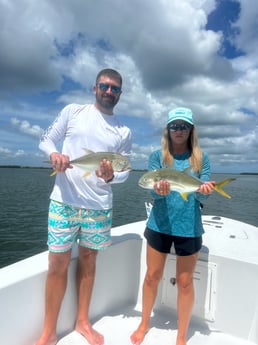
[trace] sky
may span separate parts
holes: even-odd
[[[132,128],[133,146],[131,157],[132,167],[136,169],[146,169],[149,155],[154,150],[160,148],[162,131],[166,124],[168,112],[173,108],[184,106],[192,109],[201,147],[210,157],[212,173],[225,173],[258,172],[258,0],[132,0],[128,1],[114,0],[96,0],[92,1],[78,0],[0,0],[0,165],[45,166],[43,162],[46,158],[38,147],[41,134],[53,121],[63,107],[70,103],[93,103],[95,99],[93,88],[97,73],[104,68],[113,68],[119,71],[123,78],[123,92],[115,111],[123,123]]]

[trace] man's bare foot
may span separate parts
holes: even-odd
[[[131,335],[130,339],[133,345],[140,345],[143,341],[145,336],[149,330],[149,327],[145,327],[140,325],[135,332]]]
[[[54,336],[51,337],[41,336],[37,341],[35,344],[36,345],[56,345],[57,343],[57,338]]]
[[[77,324],[75,328],[75,330],[79,333],[84,336],[90,345],[104,345],[104,337],[100,333],[93,329],[93,328],[90,324],[86,324]]]

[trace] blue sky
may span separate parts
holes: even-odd
[[[63,107],[70,103],[90,103],[94,101],[93,88],[96,75],[100,69],[110,67],[119,70],[123,77],[123,93],[116,110],[123,122],[131,128],[133,135],[132,167],[146,169],[148,157],[151,151],[160,147],[162,130],[165,125],[168,111],[176,106],[186,106],[192,108],[201,146],[209,155],[213,172],[258,172],[258,106],[257,102],[258,78],[258,4],[257,0],[242,1],[184,0],[133,0],[126,2],[115,0],[86,1],[82,0],[45,0],[38,2],[31,0],[0,0],[0,148],[0,165],[10,164],[42,166],[45,158],[38,148],[40,135],[51,123]]]

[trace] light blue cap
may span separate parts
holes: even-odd
[[[193,125],[193,115],[191,109],[187,108],[186,108],[180,107],[182,108],[176,108],[172,110],[168,113],[168,119],[167,124],[175,120],[182,120],[187,122]]]

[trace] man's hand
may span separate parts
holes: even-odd
[[[50,156],[50,159],[53,169],[58,172],[63,172],[68,168],[73,168],[71,164],[70,166],[70,161],[69,156],[57,152],[53,152]]]
[[[114,171],[111,162],[105,159],[104,159],[100,162],[100,166],[99,169],[95,171],[96,175],[101,178],[105,180],[107,182],[112,180],[114,176]]]

